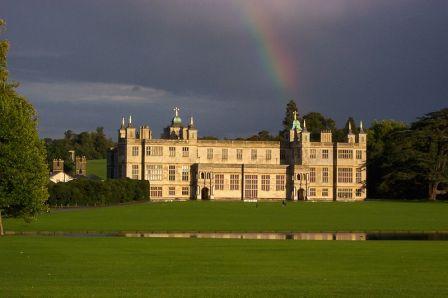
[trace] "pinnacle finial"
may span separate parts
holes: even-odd
[[[297,120],[297,111],[293,111],[293,114],[294,120]]]
[[[364,122],[360,121],[360,132],[363,132],[363,123]]]
[[[125,118],[126,117],[122,116],[121,125],[121,127],[124,127],[125,125]]]
[[[194,126],[194,120],[192,115],[190,118],[190,126]]]
[[[132,117],[133,116],[129,115],[129,120],[128,125],[131,126],[132,126]]]
[[[348,128],[350,134],[352,131],[351,123],[349,120],[348,124]]]
[[[303,119],[303,124],[305,130],[306,128],[306,121],[307,120]]]

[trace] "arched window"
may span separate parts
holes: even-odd
[[[301,178],[301,174],[297,174],[297,180],[299,180],[300,182]]]
[[[211,177],[210,172],[209,171],[206,175],[207,179],[210,179]]]
[[[200,175],[201,179],[204,179],[205,177],[204,171],[203,173],[202,171]]]

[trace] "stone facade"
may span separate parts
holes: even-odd
[[[144,179],[150,182],[150,200],[183,199],[192,199],[275,200],[357,201],[366,199],[366,135],[361,127],[361,132],[355,135],[350,130],[345,143],[333,143],[331,131],[321,131],[321,142],[312,142],[305,123],[301,124],[296,116],[287,141],[198,140],[198,132],[191,117],[188,127],[183,125],[178,112],[175,108],[175,116],[160,139],[153,139],[149,126],[142,126],[137,130],[130,119],[126,126],[123,118],[118,134],[118,144],[108,152],[108,178],[119,178]]]

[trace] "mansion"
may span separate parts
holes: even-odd
[[[150,128],[145,125],[137,129],[133,126],[131,117],[126,125],[124,118],[118,131],[118,144],[108,152],[107,165],[108,178],[125,178],[148,180],[150,185],[150,200],[185,199],[220,200],[285,200],[342,201],[357,201],[366,199],[366,147],[367,137],[360,123],[360,133],[354,134],[349,126],[346,142],[333,142],[331,131],[321,131],[319,142],[312,142],[304,120],[301,124],[295,113],[293,124],[285,141],[206,140],[200,140],[193,119],[185,126],[179,116],[179,109],[175,108],[175,116],[160,139],[155,139]]]

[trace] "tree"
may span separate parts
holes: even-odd
[[[248,138],[247,139],[247,140],[252,141],[273,141],[277,139],[269,133],[271,132],[265,130],[261,130],[263,131],[257,132],[259,133]]]
[[[45,161],[46,157],[44,145],[39,139],[37,129],[37,115],[32,105],[22,96],[15,92],[17,84],[8,82],[8,75],[6,57],[9,45],[6,40],[0,40],[0,47],[0,235],[4,235],[1,217],[2,213],[11,216],[18,216],[29,218],[34,216],[44,209],[44,203],[48,196],[47,186],[48,178],[48,169]],[[0,18],[0,34],[3,30],[5,23]]]
[[[385,155],[382,167],[386,173],[380,186],[382,188],[389,189],[403,189],[415,196],[421,197],[425,197],[432,201],[436,200],[437,195],[447,192],[438,188],[448,182],[448,108],[445,109],[427,114],[411,124],[410,128],[391,134],[387,147],[385,147]]]
[[[292,126],[294,118],[294,112],[298,113],[298,109],[296,104],[294,100],[290,100],[287,104],[285,113],[285,117],[282,123],[283,125],[283,129],[279,132],[279,136],[280,140],[284,140],[287,133],[288,133]]]
[[[311,139],[314,141],[319,141],[320,139],[320,132],[323,130],[330,130],[333,132],[337,131],[336,130],[336,124],[334,120],[330,118],[326,118],[325,116],[320,113],[316,112],[311,112],[303,116],[303,119],[306,120],[306,126],[311,135]]]
[[[391,197],[396,198],[401,196],[406,197],[409,193],[402,193],[402,190],[394,184],[390,183],[384,183],[386,175],[394,171],[394,168],[387,166],[387,162],[390,152],[394,152],[394,139],[393,135],[397,132],[408,129],[407,125],[402,122],[391,120],[384,120],[380,121],[374,121],[371,126],[367,131],[367,168],[368,178],[367,187],[369,197],[374,198],[382,198]],[[408,186],[405,190],[410,188]]]
[[[408,151],[414,162],[419,174],[427,184],[428,196],[428,200],[436,200],[438,194],[443,194],[444,191],[439,190],[439,185],[443,183],[448,183],[448,107],[441,110],[427,114],[419,119],[411,125],[411,132],[408,137],[410,145]]]

